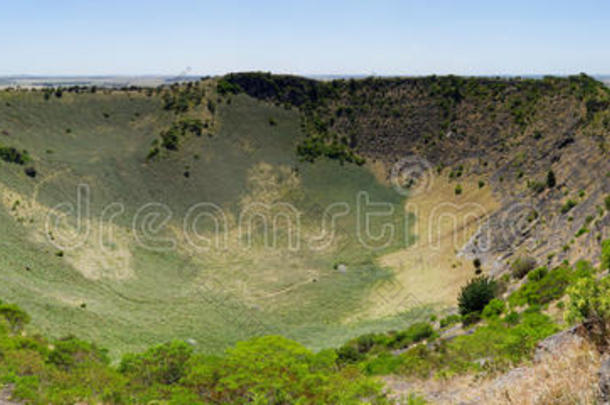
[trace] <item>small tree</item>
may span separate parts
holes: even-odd
[[[485,276],[480,276],[469,281],[468,284],[463,287],[458,298],[458,303],[460,314],[464,316],[475,312],[480,313],[485,307],[495,296],[497,285],[493,279]]]
[[[548,188],[552,188],[556,186],[556,178],[554,172],[551,170],[549,170],[547,174],[547,176],[546,183]]]

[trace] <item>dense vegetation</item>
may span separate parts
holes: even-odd
[[[595,327],[587,328],[601,346],[608,342],[610,276],[595,281],[598,271],[610,268],[610,241],[605,241],[601,269],[596,269],[583,260],[571,267],[566,264],[550,271],[540,268],[529,273],[527,282],[505,301],[487,295],[498,291],[491,280],[479,276],[462,289],[460,303],[469,302],[475,297],[476,304],[468,310],[478,310],[484,300],[487,304],[481,312],[480,325],[471,332],[448,339],[442,338],[445,329],[461,318],[465,322],[469,314],[448,316],[436,330],[428,321],[415,323],[405,330],[379,334],[367,334],[352,340],[336,350],[325,350],[314,353],[297,343],[279,336],[263,336],[239,343],[221,356],[197,354],[188,343],[176,341],[153,347],[142,353],[125,355],[117,367],[111,365],[105,350],[72,336],[50,341],[39,335],[22,333],[30,317],[17,306],[0,302],[0,382],[13,385],[13,396],[35,403],[73,403],[79,401],[99,401],[117,403],[146,403],[157,399],[177,404],[302,403],[388,403],[379,384],[369,376],[393,374],[426,378],[432,375],[447,376],[469,372],[492,372],[507,369],[531,355],[538,341],[559,330],[558,325],[544,311],[547,305],[568,293],[569,298],[565,316],[571,322],[587,322]]]
[[[566,78],[548,77],[541,79],[501,78],[474,78],[451,76],[433,76],[417,78],[377,78],[319,81],[298,77],[255,72],[229,74],[218,82],[218,93],[228,95],[243,92],[253,97],[289,107],[297,107],[302,113],[304,130],[308,137],[298,148],[297,152],[305,160],[312,161],[322,156],[362,164],[364,155],[388,159],[399,157],[410,151],[434,158],[457,159],[470,154],[477,155],[483,146],[498,151],[505,150],[517,134],[531,134],[534,141],[544,138],[540,124],[549,118],[540,112],[556,102],[558,94],[569,104],[569,110],[578,116],[583,109],[584,114],[575,125],[580,129],[601,121],[610,123],[610,94],[603,84],[583,74]],[[552,188],[556,182],[552,172],[547,180],[548,187]],[[574,140],[567,138],[557,148],[568,146]]]
[[[189,135],[201,136],[204,129],[209,129],[212,124],[212,118],[216,111],[216,105],[211,96],[210,91],[206,87],[206,81],[203,79],[199,81],[181,84],[173,84],[169,86],[161,86],[155,90],[161,95],[163,110],[174,112],[175,118],[168,128],[160,132],[160,139],[155,139],[147,156],[147,160],[157,157],[163,149],[169,151],[178,151],[181,141]],[[189,112],[196,116],[187,116]]]
[[[13,384],[13,396],[35,404],[88,402],[125,403],[148,403],[153,400],[165,400],[175,404],[239,404],[248,402],[257,403],[358,403],[366,398],[372,403],[385,403],[379,384],[364,376],[355,366],[337,367],[335,351],[325,351],[315,354],[297,343],[278,336],[267,336],[242,342],[219,357],[194,354],[191,346],[183,342],[172,342],[154,347],[143,353],[126,355],[117,367],[111,366],[106,352],[95,345],[70,336],[62,339],[50,341],[38,335],[22,335],[22,329],[29,319],[27,314],[14,305],[2,304],[0,308],[0,384]]]

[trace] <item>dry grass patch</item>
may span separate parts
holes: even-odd
[[[600,355],[590,342],[576,340],[562,346],[557,352],[547,355],[539,362],[531,365],[511,369],[507,373],[491,378],[486,378],[479,375],[458,376],[446,379],[437,378],[424,380],[412,380],[406,381],[398,377],[388,377],[384,379],[392,397],[397,397],[412,392],[418,393],[434,404],[485,404],[552,405],[596,404],[598,393],[598,372],[600,364]]]
[[[380,266],[392,268],[396,276],[396,284],[401,287],[391,296],[375,290],[370,297],[366,317],[378,317],[393,314],[403,309],[400,303],[418,301],[423,304],[454,305],[461,286],[475,274],[472,262],[456,256],[457,252],[467,243],[490,214],[499,208],[499,203],[495,200],[489,187],[479,188],[477,178],[460,182],[463,192],[456,196],[455,189],[457,182],[448,180],[445,176],[434,176],[428,189],[424,192],[407,199],[405,210],[415,215],[412,233],[416,239],[413,245],[405,249],[384,256],[379,259]]]

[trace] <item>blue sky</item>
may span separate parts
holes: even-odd
[[[188,70],[194,74],[218,74],[232,71],[255,70],[307,74],[524,74],[610,73],[610,1],[604,1],[450,1],[333,1],[303,0],[210,1],[200,0],[143,1],[33,0],[5,1],[0,8],[0,75],[23,74],[61,75],[84,74],[155,74],[178,75]]]

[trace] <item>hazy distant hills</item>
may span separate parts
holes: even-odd
[[[37,88],[48,87],[93,86],[117,88],[128,86],[155,87],[164,84],[169,84],[179,82],[186,82],[200,79],[205,75],[180,74],[172,76],[166,75],[135,75],[131,76],[115,75],[85,76],[46,76],[26,75],[0,76],[0,88],[13,87],[33,87]],[[304,75],[307,77],[318,80],[352,79],[357,79],[372,76],[378,76],[374,74],[326,74]],[[610,86],[610,75],[594,75],[592,76]],[[521,77],[536,78],[541,78],[543,75],[525,75]]]

